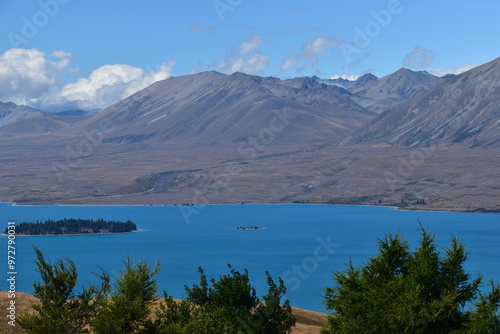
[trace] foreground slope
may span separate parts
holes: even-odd
[[[296,308],[292,308],[292,312],[298,321],[292,330],[292,334],[317,334],[322,326],[326,323],[326,314],[325,314]],[[20,292],[16,292],[16,315],[20,315],[24,312],[34,312],[31,305],[39,302],[37,298],[32,295]],[[4,334],[23,334],[28,333],[22,329],[19,325],[11,326],[7,324],[7,318],[0,323],[0,332]],[[12,299],[8,298],[8,292],[4,291],[0,291],[0,306],[3,310],[7,310],[9,304]]]

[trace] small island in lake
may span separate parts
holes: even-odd
[[[251,227],[238,227],[233,230],[254,230],[265,229],[265,227],[253,226]]]
[[[75,219],[71,218],[54,221],[49,219],[44,222],[23,222],[16,226],[16,235],[57,235],[80,234],[92,234],[115,233],[122,233],[137,231],[137,225],[129,220],[125,222],[115,221],[106,221],[102,219],[92,220],[94,219]],[[7,234],[7,229],[3,232]]]

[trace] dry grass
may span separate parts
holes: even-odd
[[[246,203],[281,203],[300,202],[367,205],[377,204],[386,206],[399,205],[404,197],[409,209],[449,211],[470,211],[479,209],[500,210],[500,157],[494,150],[451,148],[437,148],[419,161],[415,159],[423,154],[417,149],[389,147],[327,147],[316,149],[296,145],[267,147],[253,159],[239,153],[236,146],[208,147],[185,147],[161,146],[157,148],[137,146],[104,145],[91,156],[83,158],[79,166],[65,170],[60,181],[52,167],[52,162],[65,163],[65,150],[36,143],[21,147],[0,136],[0,147],[5,165],[0,172],[0,202],[16,201],[20,204],[152,205],[192,203],[199,193],[203,194],[203,204]],[[424,198],[428,205],[416,205],[416,198]],[[27,152],[19,159],[19,151]]]
[[[319,329],[325,324],[326,319],[326,315],[321,313],[295,308],[292,308],[293,315],[297,318],[297,323],[292,332],[292,334],[315,334],[319,333]],[[25,293],[16,292],[16,314],[19,315],[26,311],[32,311],[31,305],[39,300],[33,296]],[[8,319],[2,314],[2,321],[0,324],[0,334],[26,334],[26,332],[17,325],[14,327],[7,323]],[[8,297],[8,292],[0,291],[0,308],[5,313],[10,301]]]
[[[15,299],[9,299],[8,292],[4,291],[0,291],[0,310],[2,310],[0,326],[0,333],[5,334],[23,334],[27,332],[20,328],[17,323],[15,327],[8,324],[9,319],[6,318],[7,312],[7,307],[9,307],[10,301]],[[37,302],[39,300],[31,295],[26,293],[16,292],[15,297],[16,315],[18,316],[24,312],[28,310],[32,310],[31,307],[32,304]]]
[[[293,330],[291,334],[315,334],[319,333],[320,328],[326,323],[326,315],[322,313],[305,310],[296,308],[292,308],[292,314],[296,317],[297,321],[296,325]]]

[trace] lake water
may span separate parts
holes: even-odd
[[[92,273],[99,272],[98,265],[114,276],[123,268],[122,261],[128,254],[134,259],[145,259],[151,262],[160,261],[163,269],[159,277],[160,289],[179,299],[184,297],[184,284],[191,285],[199,282],[198,266],[202,266],[210,278],[229,272],[225,266],[229,263],[238,270],[248,268],[252,282],[260,296],[266,292],[265,269],[275,278],[282,276],[288,288],[287,297],[293,306],[318,311],[325,311],[322,301],[323,286],[332,284],[331,275],[333,271],[343,270],[350,259],[357,265],[363,264],[367,257],[375,254],[377,238],[381,238],[387,233],[401,233],[415,245],[419,236],[419,221],[434,232],[441,248],[448,246],[451,234],[462,238],[471,253],[466,267],[474,276],[479,272],[500,282],[500,215],[494,214],[449,213],[398,211],[392,208],[348,206],[314,205],[219,205],[201,207],[149,206],[105,207],[51,206],[15,206],[0,203],[0,224],[2,231],[10,220],[17,222],[69,218],[102,218],[110,220],[133,220],[142,231],[137,233],[77,236],[34,236],[16,238],[17,291],[33,293],[32,283],[40,279],[35,269],[33,245],[37,247],[52,261],[63,256],[75,261],[79,274],[79,283],[83,285],[97,281]],[[4,253],[2,263],[3,273],[7,276],[7,238],[2,236],[0,246]],[[258,230],[233,230],[241,226],[260,226],[266,228]],[[8,290],[7,282],[3,278],[0,289]]]

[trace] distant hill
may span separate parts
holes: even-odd
[[[1,171],[0,201],[21,203],[86,204],[279,203],[311,203],[403,205],[428,210],[499,212],[499,167],[500,101],[498,59],[457,76],[436,77],[428,73],[403,69],[380,79],[368,73],[354,81],[342,79],[325,80],[305,77],[286,80],[235,73],[231,75],[209,72],[171,78],[157,83],[107,108],[91,114],[78,116],[71,112],[62,115],[46,114],[8,104],[9,113],[2,114],[4,125],[0,127]],[[434,151],[419,148],[438,144]]]
[[[399,70],[382,78],[378,78],[370,73],[365,74],[356,80],[349,80],[341,78],[333,79],[321,79],[317,77],[313,77],[317,82],[344,88],[350,92],[354,101],[365,108],[379,114],[392,107],[398,104],[406,101],[416,96],[442,82],[454,76],[455,75],[449,75],[442,77],[438,77],[424,71],[420,71],[416,72],[405,68]]]
[[[0,135],[34,134],[38,134],[58,132],[83,119],[83,117],[94,113],[96,111],[72,111],[57,113],[50,113],[38,110],[30,107],[17,105],[11,102],[5,103],[0,103]]]
[[[500,57],[490,62],[449,79],[408,101],[394,107],[371,122],[353,136],[348,142],[352,144],[372,141],[409,146],[428,146],[436,144],[454,145],[459,144],[470,148],[477,147],[500,147]]]
[[[57,112],[52,115],[61,116],[86,116],[91,115],[96,113],[101,109],[95,109],[91,110],[70,110],[58,112]]]
[[[104,118],[113,122],[113,130],[106,134],[105,143],[167,142],[178,141],[193,143],[217,144],[245,142],[254,137],[260,142],[312,144],[310,143],[338,143],[377,115],[353,101],[351,93],[342,88],[319,83],[311,78],[298,78],[287,80],[254,76],[238,73],[227,75],[215,72],[206,72],[198,74],[171,78],[159,82],[91,116],[74,129],[77,133],[80,128],[96,128]]]
[[[4,103],[0,102],[0,128],[19,121],[35,118],[41,117],[45,115],[45,113],[39,110],[34,109],[26,106],[20,106],[10,102],[8,103]]]
[[[369,82],[373,80],[377,80],[376,76],[370,73],[367,73],[355,80],[350,80],[342,78],[332,79],[321,79],[316,76],[313,77],[316,81],[330,85],[334,85],[350,90],[361,87],[365,85]]]
[[[408,69],[402,68],[394,73],[378,79],[374,79],[363,82],[364,84],[355,86],[350,90],[354,95],[354,100],[362,106],[374,112],[381,113],[390,108],[398,104],[408,100],[416,96],[442,82],[447,80],[449,77],[438,77],[424,71],[415,72]]]
[[[237,73],[226,75],[216,72],[206,72],[188,76],[174,77],[159,82],[103,110],[73,110],[56,113],[47,113],[31,108],[8,103],[0,105],[0,134],[25,133],[29,134],[63,132],[70,137],[81,136],[82,129],[97,128],[102,120],[111,121],[114,129],[106,134],[105,143],[169,142],[176,141],[210,144],[245,142],[252,138],[275,143],[299,143],[303,144],[320,143],[336,144],[353,134],[379,113],[397,104],[408,100],[441,82],[448,80],[449,76],[441,78],[425,72],[416,72],[406,69],[402,69],[381,79],[369,73],[353,81],[342,79],[322,79],[305,77],[282,80],[272,77],[261,77]],[[269,132],[269,125],[277,115],[288,115],[286,127],[281,131]]]

